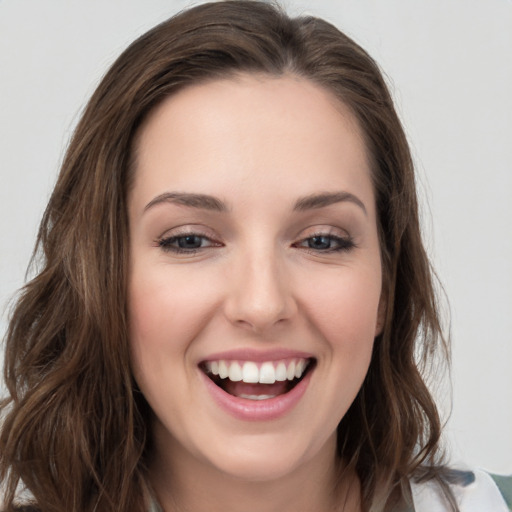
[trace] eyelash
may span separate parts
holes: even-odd
[[[159,247],[166,252],[173,252],[177,254],[193,254],[208,248],[221,246],[222,244],[215,242],[209,237],[201,233],[193,232],[182,233],[168,237],[162,238],[157,241]],[[201,239],[201,244],[205,239],[210,243],[205,247],[199,247],[187,248],[171,245],[179,242],[181,239],[192,238]]]
[[[316,233],[312,235],[301,240],[293,245],[295,247],[301,247],[301,244],[312,240],[316,238],[321,238],[328,239],[329,243],[333,243],[336,244],[336,247],[329,247],[324,249],[320,249],[311,247],[302,247],[313,253],[329,253],[348,252],[353,249],[357,247],[351,236],[343,237],[339,236],[328,233]]]
[[[166,252],[173,252],[176,254],[194,254],[202,250],[221,246],[222,244],[214,241],[209,237],[201,233],[193,232],[189,232],[162,238],[157,241],[158,246]],[[348,252],[356,247],[356,245],[350,236],[342,237],[336,235],[323,233],[316,233],[293,244],[293,247],[305,249],[312,253],[327,253]],[[179,241],[187,238],[200,239],[201,244],[205,240],[209,242],[208,246],[193,247],[191,248],[179,247]],[[337,246],[329,247],[321,249],[308,246],[300,245],[309,242],[315,239],[328,239],[329,246],[333,243]]]

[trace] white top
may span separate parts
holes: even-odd
[[[509,512],[509,509],[498,487],[489,474],[481,470],[472,471],[475,477],[474,481],[467,485],[450,485],[459,506],[461,512]],[[434,481],[429,482],[418,484],[411,481],[411,486],[414,504],[414,512],[446,512],[449,510],[438,486]]]

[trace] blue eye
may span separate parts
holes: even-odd
[[[187,236],[177,237],[176,241],[179,248],[184,249],[196,249],[202,246],[203,241],[203,237],[196,235],[185,235]]]
[[[179,253],[194,253],[201,249],[213,246],[215,245],[209,238],[203,235],[191,233],[164,238],[158,241],[158,246],[160,247],[165,251],[169,251]]]
[[[307,240],[308,247],[312,249],[321,250],[326,250],[332,248],[333,241],[332,237],[326,236],[315,236],[308,239]]]
[[[317,252],[331,252],[348,251],[356,246],[350,237],[345,238],[333,235],[317,234],[302,240],[295,245],[298,247],[305,248]]]

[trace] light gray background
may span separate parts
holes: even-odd
[[[306,12],[325,17],[352,36],[372,54],[386,71],[414,152],[419,175],[427,244],[451,303],[453,346],[453,410],[447,431],[452,458],[495,471],[512,472],[512,46],[512,2],[508,0],[284,0],[284,4],[294,14]],[[0,307],[2,311],[0,334],[6,330],[6,302],[22,284],[37,228],[70,135],[83,105],[110,63],[139,34],[192,2],[181,0],[0,0]],[[448,404],[446,395],[439,398]]]

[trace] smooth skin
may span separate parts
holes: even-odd
[[[128,197],[130,233],[130,265],[128,289],[130,339],[135,378],[154,413],[154,453],[150,469],[154,490],[165,511],[258,512],[360,510],[358,479],[348,472],[337,486],[336,428],[359,390],[367,372],[375,336],[380,332],[385,304],[381,300],[382,274],[374,197],[369,160],[358,124],[349,110],[325,90],[307,80],[290,75],[275,77],[245,74],[186,88],[159,105],[143,126],[136,141],[135,181]],[[317,360],[308,387],[296,407],[273,421],[244,421],[225,412],[206,391],[199,363],[215,353],[241,348],[264,352],[278,348],[309,352]]]

